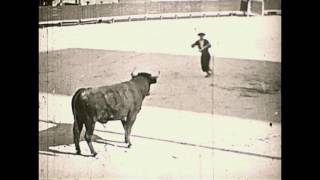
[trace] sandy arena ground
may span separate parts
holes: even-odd
[[[281,17],[273,16],[271,17],[231,17],[200,19],[139,22],[47,28],[39,30],[39,120],[39,175],[41,179],[251,179],[281,179],[281,42]],[[151,88],[151,95],[145,99],[143,107],[133,128],[133,145],[131,149],[124,148],[122,127],[120,121],[111,122],[104,126],[98,124],[94,145],[99,154],[97,158],[87,157],[89,153],[85,141],[80,142],[84,156],[75,156],[71,130],[73,120],[70,104],[71,95],[78,87],[100,86],[129,80],[131,70],[135,67],[156,69],[161,71],[159,82]],[[214,77],[204,78],[200,68],[199,54],[196,49],[189,48],[196,38],[197,31],[203,31],[208,34],[207,38],[214,46],[211,52],[216,56],[214,62]]]

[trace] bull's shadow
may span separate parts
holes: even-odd
[[[50,147],[54,146],[65,145],[67,146],[71,144],[74,144],[73,139],[73,124],[61,123],[53,123],[48,121],[42,120],[38,120],[41,122],[55,124],[55,126],[49,128],[41,131],[39,133],[39,150],[39,154],[51,156],[55,156],[55,154],[76,155],[76,151],[72,152],[66,152],[50,149]],[[116,143],[125,143],[119,141],[104,139],[94,134],[92,138],[93,142],[109,145],[118,147],[122,148],[126,148],[128,146],[120,146],[113,144]],[[80,141],[85,141],[84,136],[85,132],[85,128],[84,128],[81,133],[80,137]],[[81,154],[81,156],[88,157],[93,157],[90,155],[85,155]]]

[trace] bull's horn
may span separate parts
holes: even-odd
[[[158,78],[160,74],[160,71],[157,71],[159,72],[155,75],[152,75],[153,78]]]
[[[137,76],[136,67],[135,67],[131,73],[132,78],[133,77]]]

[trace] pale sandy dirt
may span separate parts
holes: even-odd
[[[281,16],[266,16],[264,17],[223,17],[215,18],[193,19],[173,20],[132,22],[109,24],[83,25],[76,26],[54,27],[39,29],[39,51],[43,52],[68,48],[83,48],[113,50],[130,51],[149,53],[159,53],[185,55],[194,55],[196,51],[189,46],[198,38],[196,33],[203,32],[207,33],[206,37],[213,45],[212,50],[217,57],[223,57],[241,59],[264,60],[281,62]]]
[[[143,107],[134,126],[132,138],[133,145],[129,150],[123,142],[123,129],[119,121],[110,122],[106,125],[97,124],[93,144],[99,155],[95,158],[89,157],[90,152],[87,145],[83,139],[83,131],[80,145],[83,155],[79,156],[75,154],[72,138],[72,113],[69,107],[71,97],[57,94],[39,93],[41,106],[39,110],[40,119],[47,119],[47,121],[40,120],[40,129],[46,129],[39,132],[39,140],[40,144],[39,173],[40,177],[44,179],[58,178],[63,179],[76,179],[80,178],[87,179],[214,179],[251,179],[279,179],[281,172],[281,142],[281,123],[274,123],[271,128],[267,122],[226,116],[208,114],[146,106]]]

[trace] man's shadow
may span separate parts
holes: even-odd
[[[73,124],[61,123],[56,123],[42,120],[38,120],[41,122],[50,123],[50,124],[54,124],[55,126],[49,128],[41,131],[39,133],[39,150],[39,154],[47,155],[51,156],[55,156],[55,154],[76,155],[76,151],[72,152],[65,152],[51,149],[49,148],[53,146],[66,145],[74,144],[73,137]],[[114,146],[122,148],[127,148],[127,146],[121,146],[113,144],[115,143],[125,143],[123,142],[117,141],[104,139],[94,134],[92,138],[92,141],[97,143]],[[85,128],[83,128],[83,129],[80,136],[80,141],[85,141],[84,136],[85,132]],[[85,155],[81,154],[80,156],[89,157],[93,157],[90,155]],[[54,154],[50,154],[50,152],[52,153]]]

